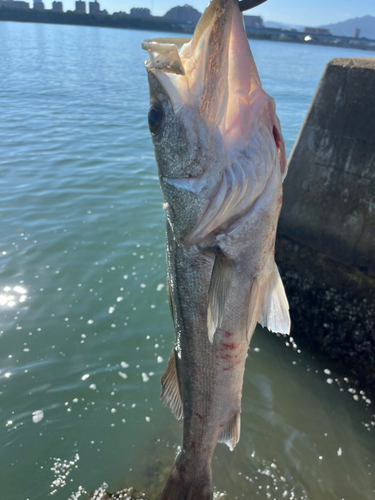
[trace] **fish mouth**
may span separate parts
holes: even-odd
[[[177,176],[163,172],[163,191],[166,201],[171,206],[165,186],[173,190],[173,200],[178,198],[178,192],[200,204],[195,226],[189,226],[189,232],[184,233],[187,244],[195,244],[233,229],[236,222],[249,214],[268,185],[268,180],[276,168],[279,179],[286,174],[285,146],[282,138],[280,124],[276,116],[274,101],[263,91],[257,69],[248,42],[240,9],[250,4],[239,4],[237,0],[212,0],[204,12],[196,28],[192,39],[179,38],[146,40],[141,46],[150,53],[146,68],[160,83],[170,100],[175,117],[187,109],[194,110],[209,132],[209,136],[216,139],[207,146],[207,158],[211,159],[199,174],[190,175],[188,166]],[[214,152],[220,144],[222,160]],[[258,0],[242,0],[254,5]]]
[[[175,110],[185,103],[195,104],[198,108],[201,104],[201,113],[214,120],[212,109],[217,108],[218,101],[226,100],[227,84],[229,69],[228,63],[230,50],[234,51],[234,47],[230,48],[233,33],[238,31],[233,24],[238,24],[242,31],[240,39],[235,40],[235,50],[239,57],[249,57],[243,51],[243,47],[249,46],[243,24],[242,15],[239,7],[250,8],[260,0],[244,0],[241,4],[236,0],[211,0],[201,17],[197,25],[192,38],[157,38],[145,40],[142,44],[142,48],[148,52],[149,58],[146,62],[146,69],[154,74],[168,95]],[[254,63],[252,71],[259,80]]]

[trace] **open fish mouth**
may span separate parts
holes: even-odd
[[[264,92],[248,42],[238,0],[212,0],[199,21],[192,39],[182,38],[160,38],[144,41],[142,47],[150,54],[145,66],[151,78],[155,78],[168,97],[172,108],[173,118],[187,121],[186,116],[194,114],[196,122],[190,128],[192,133],[198,120],[207,132],[202,159],[196,158],[181,167],[170,171],[159,168],[159,174],[169,189],[163,191],[166,204],[171,191],[171,186],[196,196],[201,202],[196,222],[183,237],[186,244],[195,244],[210,240],[222,232],[232,230],[238,220],[249,214],[268,186],[271,175],[282,179],[286,174],[285,147],[273,99]],[[189,125],[186,125],[185,149],[195,150],[199,149],[189,136]],[[258,0],[248,0],[248,4],[263,3]],[[172,227],[174,217],[170,216]]]
[[[217,105],[221,104],[214,115],[222,113],[227,100],[225,94],[228,90],[228,77],[229,69],[228,64],[230,56],[229,51],[235,50],[238,57],[243,55],[239,45],[244,44],[234,40],[237,30],[232,25],[234,21],[241,25],[245,41],[248,45],[237,0],[212,0],[204,12],[196,28],[192,38],[158,38],[146,40],[142,44],[142,48],[148,51],[149,57],[145,68],[156,76],[169,96],[175,110],[184,103],[196,104],[207,113],[208,108],[217,109]],[[259,80],[255,66],[253,76]],[[220,96],[224,102],[218,103]]]

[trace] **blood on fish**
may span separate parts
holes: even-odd
[[[231,354],[222,354],[224,355],[220,355],[220,359],[224,359],[222,360],[228,359],[232,359],[232,358]]]
[[[233,350],[237,348],[235,347],[237,347],[235,343],[225,344],[227,343],[222,343],[221,345],[222,349],[229,350]]]
[[[224,335],[225,337],[229,337],[233,335],[233,333],[226,331],[225,330]]]
[[[204,420],[203,415],[202,417],[199,413],[195,412],[195,416],[197,416],[200,421],[203,421]]]

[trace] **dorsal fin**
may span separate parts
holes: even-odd
[[[165,407],[166,406],[170,406],[172,412],[177,419],[181,419],[183,415],[183,408],[182,401],[178,379],[176,364],[176,354],[173,348],[166,370],[161,379],[162,388],[161,393],[161,399]]]
[[[208,309],[207,316],[208,338],[212,344],[215,331],[220,324],[224,310],[225,305],[229,292],[233,274],[233,264],[231,260],[226,257],[219,247],[214,248],[215,254],[215,260],[212,272],[210,285],[208,295]]]

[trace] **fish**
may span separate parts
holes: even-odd
[[[274,257],[276,229],[282,202],[282,182],[287,172],[285,146],[274,101],[263,89],[247,38],[237,0],[212,0],[205,10],[191,38],[157,38],[143,41],[142,46],[148,53],[146,64],[150,97],[148,123],[154,149],[166,217],[167,263],[167,291],[175,334],[174,346],[161,383],[161,400],[179,420],[183,417],[183,442],[161,496],[161,500],[208,500],[212,494],[211,461],[217,442],[225,443],[233,451],[240,437],[241,403],[244,370],[250,341],[257,323],[274,332],[288,334],[290,330],[289,306]]]

